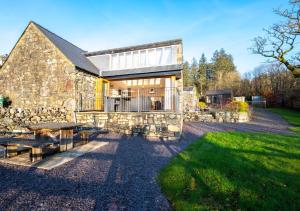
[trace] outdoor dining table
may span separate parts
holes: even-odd
[[[29,130],[34,132],[34,136],[35,140],[53,139],[53,137],[51,137],[51,134],[59,132],[59,136],[58,140],[60,148],[60,152],[66,151],[72,148],[73,148],[73,130],[77,127],[83,126],[81,125],[83,124],[73,123],[65,123],[50,122],[46,123],[41,123],[33,125],[31,125],[27,127]]]

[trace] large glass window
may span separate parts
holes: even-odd
[[[163,48],[158,48],[157,50],[156,48],[156,53],[157,65],[162,65],[163,63],[162,64],[163,60]]]
[[[146,50],[142,50],[144,51],[140,51],[140,66],[146,66],[147,65],[147,61]]]
[[[124,53],[120,53],[122,54],[119,54],[120,66],[121,69],[125,68],[125,57]]]
[[[113,54],[111,58],[112,58],[112,62],[111,63],[112,69],[126,69],[143,67],[161,65],[169,65],[175,63],[176,63],[176,46],[170,47],[172,46],[166,46],[168,47],[163,47],[150,49],[146,50],[134,51],[122,53]]]
[[[133,67],[138,67],[140,63],[139,62],[139,52],[138,51],[134,51],[133,54]]]
[[[156,65],[156,49],[150,49],[152,50],[148,50],[148,62],[149,60],[148,65],[152,66]]]
[[[133,53],[129,52],[127,53],[126,54],[126,68],[131,68],[132,66],[132,54]]]
[[[119,66],[119,59],[118,54],[113,54],[112,57],[112,69],[117,69]]]
[[[172,62],[172,51],[171,47],[167,47],[164,49],[163,58],[163,64],[171,64]]]

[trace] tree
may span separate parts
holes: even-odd
[[[237,73],[236,68],[234,64],[232,55],[226,53],[224,49],[219,50],[221,51],[216,50],[213,55],[212,59],[212,63],[211,65],[213,77],[213,81],[212,85],[214,86],[215,89],[229,88],[230,82],[227,76],[233,72]],[[212,88],[214,88],[213,87],[209,87]]]
[[[206,90],[206,71],[208,70],[208,66],[209,66],[207,62],[207,60],[204,53],[202,53],[201,57],[200,57],[198,70],[199,80],[199,86],[198,91],[200,94],[201,95],[204,93],[202,92]]]
[[[190,66],[188,61],[186,61],[185,63],[184,61],[183,68],[183,86],[186,87],[190,86]]]
[[[259,95],[264,96],[267,100],[267,104],[275,104],[279,105],[292,106],[299,96],[300,85],[300,81],[293,76],[292,72],[278,62],[259,66],[251,72],[245,74],[241,80],[239,93],[242,95],[247,97]]]
[[[192,85],[196,85],[197,84],[199,79],[198,64],[196,59],[194,57],[192,60],[191,68],[190,66],[191,76],[191,81]]]
[[[211,89],[218,89],[229,88],[234,90],[239,90],[240,82],[240,76],[233,62],[233,58],[230,54],[226,53],[224,49],[219,50],[221,51],[216,50],[211,60],[213,62],[208,63],[206,58],[204,54],[201,55],[198,63],[194,57],[192,60],[191,65],[187,62],[184,63],[183,68],[183,82],[185,87],[189,86],[193,86],[197,89],[197,93],[202,96],[206,90]]]
[[[273,25],[267,29],[264,29],[265,33],[265,36],[259,36],[254,39],[254,44],[252,48],[252,52],[277,61],[284,65],[287,69],[291,71],[295,78],[300,78],[300,53],[296,47],[295,49],[296,40],[300,35],[300,0],[289,0],[289,9],[278,9],[274,10],[275,13],[283,18],[284,21]]]

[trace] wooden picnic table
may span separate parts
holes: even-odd
[[[72,123],[63,123],[49,122],[47,123],[43,123],[27,126],[29,130],[34,132],[34,138],[29,139],[23,138],[6,138],[0,140],[0,145],[6,147],[6,157],[16,156],[20,147],[26,149],[30,149],[30,158],[32,162],[42,159],[45,152],[49,147],[53,147],[57,148],[59,144],[59,152],[68,151],[66,150],[73,148],[73,129],[77,127],[82,126],[82,124]]]
[[[19,150],[19,147],[21,147],[21,151],[28,149],[30,150],[30,158],[32,162],[35,161],[42,159],[43,153],[43,148],[51,146],[58,144],[52,140],[37,140],[33,139],[15,138],[5,138],[7,139],[2,139],[0,143],[1,146],[5,147],[5,157],[12,157],[17,155]]]
[[[53,136],[51,136],[52,133],[59,132],[59,139],[58,139],[60,146],[60,150],[61,152],[66,151],[69,149],[73,148],[73,132],[74,128],[82,126],[82,124],[74,123],[65,123],[50,122],[46,123],[41,123],[33,125],[28,126],[29,130],[34,132],[34,136],[36,140],[38,140],[49,139],[49,138],[53,139]]]

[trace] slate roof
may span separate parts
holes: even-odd
[[[140,50],[144,49],[161,47],[166,46],[174,45],[178,44],[182,44],[182,39],[172,39],[174,40],[169,40],[165,41],[157,42],[150,43],[138,45],[129,46],[125,47],[117,48],[103,50],[91,52],[86,52],[85,55],[87,56],[91,56],[109,54],[118,53],[130,51]]]
[[[178,44],[182,43],[182,39],[177,39],[165,41],[126,47],[105,50],[93,52],[89,52],[85,51],[59,36],[38,24],[32,21],[31,22],[57,47],[77,68],[85,71],[95,75],[110,78],[127,77],[139,75],[144,76],[153,74],[156,75],[162,74],[161,75],[177,74],[183,69],[182,64],[174,65],[158,66],[143,68],[139,68],[127,70],[106,71],[102,71],[95,66],[87,57],[96,55],[100,55],[135,50],[149,48],[159,47]]]
[[[83,50],[71,43],[57,35],[53,33],[45,28],[34,22],[31,22],[36,25],[49,40],[67,57],[77,68],[81,69],[96,75],[99,75],[99,70],[88,60],[84,54],[87,52]]]

